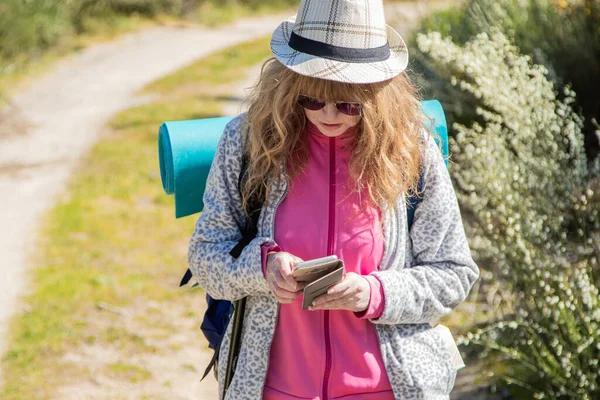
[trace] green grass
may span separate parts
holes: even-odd
[[[219,84],[244,77],[244,70],[269,56],[268,37],[239,45],[209,56],[182,70],[150,85],[144,90],[162,94],[155,102],[127,110],[115,116],[101,140],[96,144],[71,181],[65,196],[51,211],[44,222],[34,260],[35,268],[32,273],[32,293],[25,298],[26,312],[15,317],[11,326],[12,340],[7,354],[2,361],[6,384],[0,395],[2,399],[50,398],[56,389],[63,384],[68,373],[73,379],[85,373],[84,367],[70,364],[62,359],[64,354],[86,344],[106,346],[116,343],[125,351],[153,353],[160,350],[148,344],[146,338],[125,328],[98,325],[111,314],[97,305],[101,303],[126,309],[153,302],[161,305],[178,303],[198,293],[177,291],[178,281],[186,266],[185,256],[195,217],[175,221],[173,202],[162,190],[157,154],[157,131],[162,121],[201,118],[220,115],[219,102],[214,96]],[[154,310],[151,306],[135,318],[139,324],[151,326],[156,337],[164,336],[177,329],[160,322],[160,315],[153,315]],[[142,380],[150,377],[134,366],[114,363],[105,372],[111,376]],[[188,312],[189,318],[196,318],[194,312]]]
[[[142,367],[137,365],[119,362],[108,365],[108,370],[108,375],[117,376],[130,382],[134,383],[149,379],[153,376],[151,373]]]

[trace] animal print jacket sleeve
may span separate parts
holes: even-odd
[[[465,299],[479,275],[478,267],[472,259],[464,230],[456,196],[442,155],[434,140],[430,138],[428,142],[426,166],[426,178],[423,199],[416,209],[408,240],[405,268],[380,271],[373,273],[381,281],[385,295],[385,307],[382,315],[371,322],[382,324],[406,324],[427,323],[449,312]]]
[[[198,220],[189,245],[188,264],[199,284],[212,297],[218,299],[236,300],[250,295],[269,294],[267,282],[263,274],[261,264],[261,245],[275,244],[272,239],[258,236],[247,245],[238,259],[234,259],[229,253],[241,237],[241,231],[245,223],[245,216],[242,210],[242,202],[238,187],[238,178],[241,167],[242,145],[239,132],[243,119],[238,117],[227,125],[219,142],[207,180],[205,193],[203,198],[204,208]]]

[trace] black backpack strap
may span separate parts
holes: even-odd
[[[242,251],[256,236],[258,232],[257,225],[258,227],[258,221],[263,203],[262,199],[264,191],[259,190],[248,200],[246,213],[247,212],[249,216],[246,224],[243,235],[240,241],[231,249],[229,254],[233,257],[237,259],[240,255]],[[249,158],[248,154],[243,154],[240,174],[238,180],[238,190],[240,194],[242,191],[243,180],[248,168]]]
[[[240,255],[243,250],[256,236],[258,232],[257,227],[258,218],[260,214],[260,209],[254,211],[250,213],[250,217],[247,223],[243,236],[239,242],[231,249],[229,254],[235,259],[239,258]]]
[[[414,218],[415,211],[418,206],[421,202],[423,198],[425,186],[426,181],[427,169],[425,165],[425,160],[427,153],[425,149],[424,149],[422,154],[423,158],[423,170],[420,179],[417,191],[417,194],[414,194],[408,198],[407,211],[407,220],[408,228],[410,229],[412,225]],[[433,140],[429,135],[426,140]]]
[[[220,344],[222,343],[219,343],[219,344],[215,350],[213,355],[200,381],[202,381],[209,373],[213,367],[215,367],[218,360],[219,353],[220,349]]]
[[[179,287],[186,285],[189,282],[193,275],[192,274],[191,270],[188,268],[181,280]]]
[[[412,225],[414,218],[415,211],[419,204],[421,203],[422,199],[423,193],[424,187],[425,187],[426,171],[423,171],[420,180],[418,188],[418,192],[419,196],[415,195],[409,197],[407,207],[407,222],[409,229]]]
[[[232,329],[230,345],[225,373],[223,397],[224,398],[233,378],[237,364],[239,354],[241,346],[241,336],[245,312],[246,298],[243,298],[234,302],[235,310],[232,323]]]

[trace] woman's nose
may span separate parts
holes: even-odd
[[[326,103],[325,107],[322,110],[326,118],[330,119],[334,119],[338,116],[339,112],[339,111],[335,105],[335,103]]]

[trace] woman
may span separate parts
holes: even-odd
[[[271,45],[275,58],[265,62],[248,111],[227,124],[210,171],[204,199],[205,206],[190,243],[188,262],[200,285],[213,297],[234,300],[247,296],[242,345],[233,381],[227,392],[227,399],[447,399],[457,371],[451,355],[454,343],[428,323],[462,303],[479,274],[470,254],[455,195],[440,152],[424,126],[416,93],[404,71],[409,60],[403,39],[385,24],[382,1],[332,0],[303,0],[296,18],[283,22],[273,34]],[[313,302],[309,310],[302,310],[302,285],[291,276],[294,263],[334,254],[344,261],[346,270],[343,280]],[[251,197],[264,192],[257,235],[235,260],[228,254],[240,238],[247,218],[244,210]],[[421,196],[412,225],[408,227],[406,198],[414,193]],[[249,156],[248,170],[238,191],[243,153]],[[222,344],[221,360],[226,359],[230,331]],[[224,377],[225,363],[219,363],[219,377]],[[417,189],[424,178],[423,193]]]

